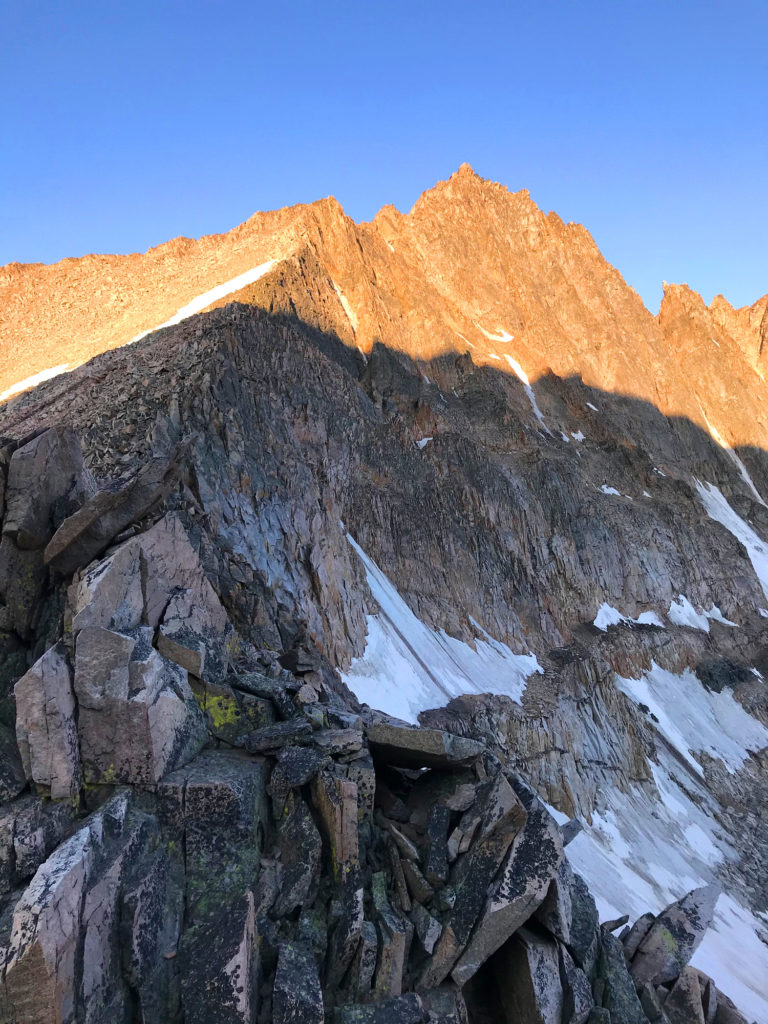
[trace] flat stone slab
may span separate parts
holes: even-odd
[[[367,731],[369,745],[374,759],[380,760],[397,767],[414,768],[444,768],[472,765],[486,749],[482,743],[435,729],[409,728],[388,724],[377,724],[369,727]]]

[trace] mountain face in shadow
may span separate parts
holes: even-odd
[[[764,435],[759,312],[709,308],[685,287],[668,288],[657,319],[602,258],[588,234],[463,168],[403,215],[386,207],[370,225],[354,225],[333,200],[255,217],[227,236],[171,243],[140,257],[88,257],[50,267],[10,268],[3,317],[23,353],[37,343],[36,362],[15,361],[2,386],[60,364],[75,367],[0,406],[0,758],[3,810],[0,814],[0,1021],[404,1021],[768,1020],[764,934],[768,719],[768,468]],[[617,938],[597,924],[626,914],[638,925]]]

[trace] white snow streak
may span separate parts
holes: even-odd
[[[733,462],[743,480],[757,501],[765,507],[765,504],[744,464],[736,451],[732,449],[719,432],[710,422],[705,413],[700,401],[699,406],[710,434],[718,445]]]
[[[599,409],[592,403],[588,401],[586,404],[590,409],[596,412],[599,412]]]
[[[504,343],[514,340],[514,336],[502,328],[498,334],[494,334],[487,331],[479,325],[476,324],[481,332],[490,340],[495,342]]]
[[[55,377],[65,372],[70,364],[66,363],[52,368],[41,371],[11,386],[0,394],[0,403],[17,394]]]
[[[604,494],[608,495],[621,496],[620,491],[613,487],[605,484],[603,484],[600,489]]]
[[[543,416],[539,408],[533,389],[530,384],[529,379],[519,362],[509,355],[504,355],[507,361],[514,372],[523,385],[532,408],[538,421],[547,434],[551,433],[545,424]]]
[[[425,445],[429,444],[433,439],[433,436],[425,437],[416,442],[419,449],[423,450],[427,446]]]
[[[651,668],[637,680],[616,676],[617,687],[636,703],[646,705],[656,718],[655,728],[684,759],[698,775],[703,775],[702,768],[693,756],[693,752],[704,752],[723,761],[730,773],[739,770],[750,751],[759,751],[768,745],[768,730],[735,700],[730,689],[725,687],[719,694],[708,690],[690,668],[676,675],[652,662]]]
[[[274,259],[247,271],[221,284],[198,296],[189,303],[179,309],[173,317],[158,326],[134,336],[128,344],[133,344],[151,333],[179,323],[203,310],[214,302],[255,282],[267,273],[279,260]]]
[[[480,636],[472,647],[440,630],[431,629],[418,619],[399,595],[395,587],[348,533],[347,538],[363,562],[369,587],[380,609],[378,613],[367,617],[368,629],[364,656],[354,660],[343,676],[345,682],[361,701],[406,721],[416,722],[419,711],[444,705],[450,700],[464,693],[494,693],[507,695],[518,703],[525,689],[527,676],[542,671],[535,656],[516,654],[506,645],[496,640],[470,619]]]
[[[354,333],[356,334],[358,329],[359,323],[358,319],[348,300],[339,285],[334,281],[332,281],[333,286],[343,308],[347,316]]]
[[[764,593],[768,598],[768,546],[748,524],[736,514],[718,488],[709,483],[696,481],[696,487],[700,498],[710,518],[720,523],[741,543],[746,550]]]

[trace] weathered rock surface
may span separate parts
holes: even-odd
[[[677,978],[700,944],[712,921],[715,905],[720,892],[717,886],[711,885],[692,891],[679,901],[669,906],[656,918],[646,934],[641,940],[631,961],[631,973],[638,986],[650,981],[653,985],[665,984]]]
[[[76,711],[72,683],[72,674],[63,645],[49,650],[17,683],[15,689],[17,714],[16,737],[26,777],[39,787],[48,789],[53,799],[75,799],[81,786],[81,772],[77,733]]]

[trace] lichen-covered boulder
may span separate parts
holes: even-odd
[[[631,963],[632,977],[638,987],[647,982],[657,985],[674,981],[688,963],[704,937],[706,931],[712,921],[715,907],[720,891],[716,885],[708,885],[692,891],[661,912],[640,942]]]

